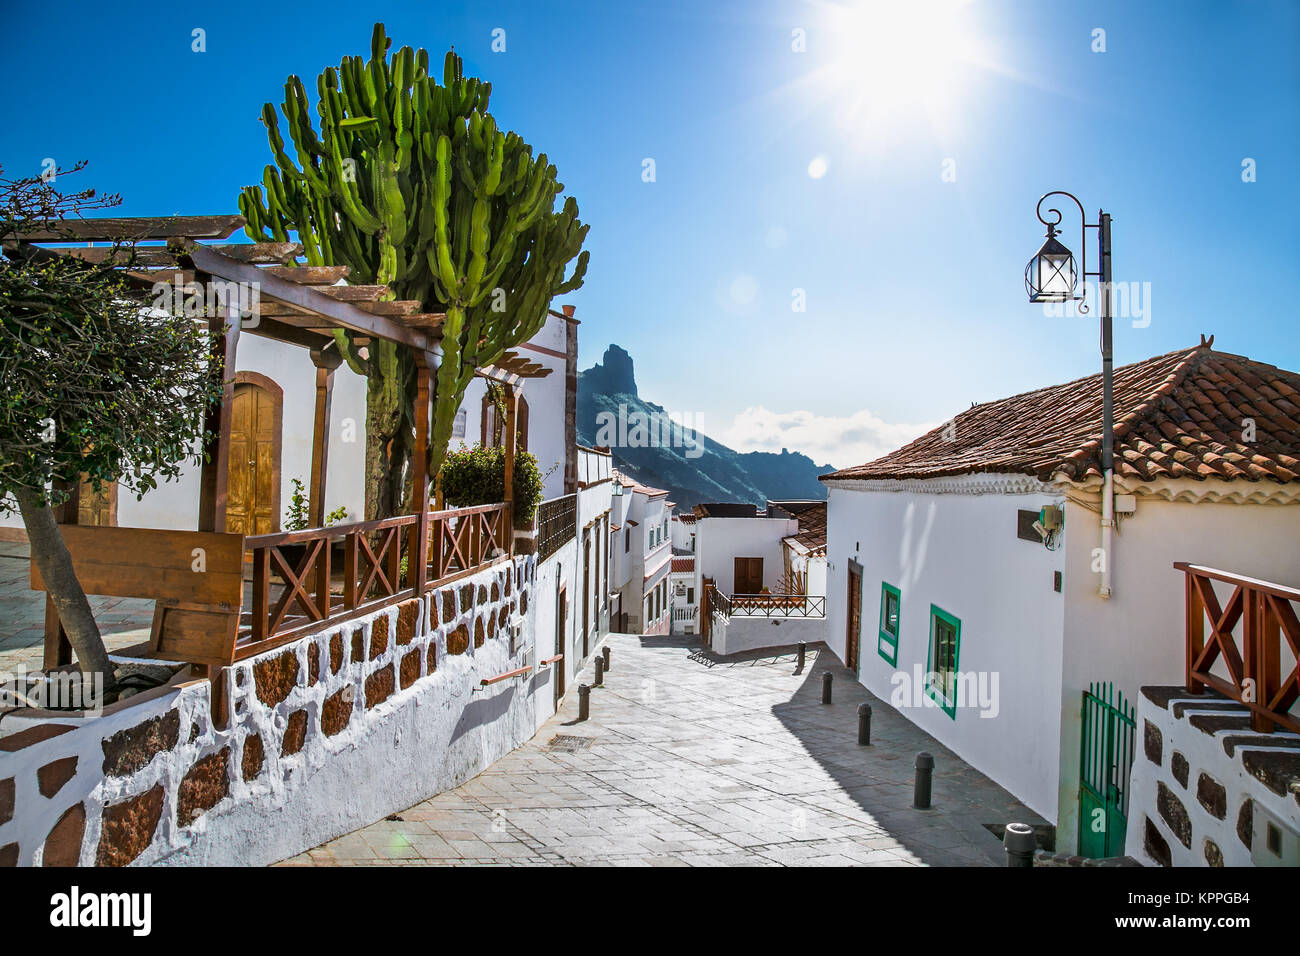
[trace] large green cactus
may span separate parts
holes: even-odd
[[[403,47],[390,58],[383,24],[375,24],[370,60],[349,56],[323,72],[317,82],[319,131],[312,124],[306,92],[296,75],[286,81],[283,111],[297,160],[287,154],[274,107],[262,108],[275,165],[266,167],[261,185],[243,188],[238,202],[252,239],[287,241],[295,231],[310,264],[348,264],[352,282],[389,284],[396,298],[420,300],[426,312],[445,312],[441,360],[436,379],[429,473],[436,474],[445,456],[456,414],[475,371],[533,336],[544,324],[551,298],[581,286],[589,254],[580,250],[588,228],[579,221],[577,203],[570,196],[557,211],[555,202],[562,189],[553,166],[514,133],[502,133],[487,110],[491,84],[463,76],[461,58],[448,52],[441,86],[428,73],[428,51]],[[407,349],[377,340],[358,350],[351,334],[338,329],[336,342],[351,369],[368,377],[367,442],[367,518],[387,517],[403,509],[404,472],[413,446],[414,358]]]

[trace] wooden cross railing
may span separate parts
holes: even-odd
[[[429,540],[429,578],[431,583],[455,574],[469,571],[479,567],[496,557],[509,553],[512,541],[512,532],[509,526],[509,505],[505,503],[492,504],[433,512],[429,514],[430,527]]]
[[[1185,574],[1186,689],[1191,693],[1201,693],[1207,685],[1250,709],[1252,730],[1270,733],[1278,726],[1300,733],[1300,718],[1290,712],[1300,693],[1300,621],[1296,608],[1300,601],[1300,590],[1186,562],[1175,562],[1174,567]],[[1212,586],[1215,581],[1233,586],[1226,603],[1221,604]],[[1210,672],[1215,661],[1221,662],[1228,679]],[[1282,656],[1283,640],[1290,650],[1284,678]],[[1240,624],[1240,638],[1233,634]],[[1209,622],[1208,640],[1205,626]]]
[[[820,595],[760,593],[762,594],[735,594],[730,597],[730,614],[739,616],[784,617],[825,617],[825,597]]]
[[[297,637],[313,629],[414,597],[417,583],[409,556],[419,553],[419,515],[404,515],[380,520],[247,537],[244,546],[252,561],[251,597],[245,604],[236,658],[241,659]],[[426,586],[433,587],[450,578],[470,573],[509,553],[508,504],[494,504],[427,513]]]

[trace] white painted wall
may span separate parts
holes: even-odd
[[[1063,596],[1053,590],[1053,571],[1064,569],[1064,553],[1016,538],[1017,509],[1036,509],[1062,500],[1049,494],[863,492],[830,485],[828,504],[828,551],[827,644],[844,659],[849,561],[855,557],[863,569],[859,680],[884,700],[893,698],[895,674],[907,675],[909,687],[927,668],[931,603],[962,620],[958,672],[985,672],[988,690],[997,678],[997,716],[983,718],[976,707],[957,708],[955,719],[937,707],[914,704],[910,694],[898,711],[1051,821],[1056,818]],[[897,667],[892,666],[877,653],[882,581],[902,591]]]
[[[784,618],[744,617],[733,614],[728,622],[716,622],[710,638],[712,648],[717,654],[728,655],[752,650],[781,647],[804,642],[813,643],[825,640],[826,621],[822,618]]]
[[[1176,501],[1139,497],[1135,515],[1123,518],[1113,543],[1112,595],[1108,601],[1097,596],[1098,576],[1092,569],[1092,551],[1101,545],[1097,513],[1071,502],[1066,509],[1066,614],[1061,708],[1060,774],[1058,846],[1071,851],[1077,838],[1078,761],[1081,727],[1081,694],[1091,681],[1113,681],[1128,701],[1137,701],[1140,686],[1182,684],[1185,670],[1184,575],[1171,567],[1175,561],[1188,561],[1285,585],[1300,586],[1300,505],[1247,504]],[[1231,592],[1222,589],[1221,601]]]
[[[734,593],[734,558],[739,557],[761,557],[763,561],[763,584],[775,592],[784,570],[782,538],[798,532],[797,520],[781,518],[705,518],[696,521],[696,568],[697,588],[704,577],[712,578],[717,589],[728,596]]]

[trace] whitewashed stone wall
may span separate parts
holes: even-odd
[[[1292,733],[1252,734],[1245,708],[1213,692],[1194,697],[1180,687],[1143,687],[1139,699],[1125,852],[1146,865],[1185,866],[1251,866],[1254,818],[1260,807],[1273,814],[1294,831],[1300,831],[1300,795],[1289,791],[1289,780],[1300,774],[1300,737]]]
[[[92,721],[63,718],[0,739],[0,865],[266,864],[291,856],[462,783],[532,736],[550,711],[534,703],[535,673],[483,687],[480,681],[523,666],[538,624],[532,595],[537,572],[536,557],[524,555],[391,608],[333,627],[233,666],[224,672],[229,718],[222,727],[213,718],[211,685],[205,680],[165,688],[122,702]]]

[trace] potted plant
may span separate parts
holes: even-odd
[[[448,507],[467,507],[502,502],[505,498],[505,449],[501,447],[483,447],[477,443],[474,447],[448,453],[441,471],[441,487]],[[536,538],[535,517],[543,494],[543,478],[535,456],[527,452],[518,452],[515,457],[513,481],[514,536],[517,541],[530,542]],[[517,550],[528,549],[526,544]]]

